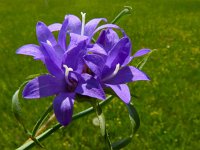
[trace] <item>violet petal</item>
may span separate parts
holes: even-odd
[[[48,28],[51,32],[60,31],[60,30],[62,26],[63,25],[59,23],[55,23],[50,25],[49,24]]]
[[[106,29],[108,30],[103,30],[100,34],[99,38],[97,39],[97,43],[101,45],[106,51],[107,52],[109,52],[115,44],[119,41],[119,37],[115,31],[111,29]]]
[[[105,83],[114,85],[127,83],[130,82],[141,80],[150,80],[148,76],[145,73],[138,69],[132,66],[126,66],[121,69],[119,71],[114,77],[106,81],[105,82]]]
[[[65,82],[64,80],[60,80],[50,75],[43,75],[38,77],[37,77],[28,82],[25,87],[23,91],[23,97],[27,99],[32,99],[45,97],[54,95],[60,93],[61,91],[65,91],[65,86],[66,88]]]
[[[142,50],[138,50],[133,56],[134,57],[139,57],[145,55],[150,52],[152,51],[149,49],[140,49]]]
[[[105,64],[105,59],[99,55],[95,54],[88,54],[84,56],[85,63],[86,63],[89,68],[90,68],[93,73],[95,73],[95,75],[100,76],[101,76],[102,71]]]
[[[104,92],[99,81],[90,75],[88,74],[82,74],[82,79],[80,80],[76,89],[76,93],[80,93],[79,94],[95,98],[103,100],[105,100],[106,97]]]
[[[84,64],[83,57],[86,53],[86,42],[87,38],[83,36],[79,36],[81,35],[71,33],[70,36],[71,36],[71,40],[68,51],[64,54],[63,64],[66,65],[71,68],[75,71],[79,72],[80,73],[82,72]]]
[[[122,84],[116,85],[106,84],[106,86],[110,87],[117,95],[123,102],[127,104],[130,103],[131,97],[129,88],[126,84]]]
[[[129,58],[130,58],[131,52],[131,43],[129,39],[130,38],[124,37],[122,38],[121,38],[117,44],[111,49],[113,50],[110,50],[109,56],[108,56],[106,64],[108,67],[112,67],[117,65],[118,64],[122,65],[128,57]]]
[[[95,30],[98,25],[101,21],[106,21],[104,22],[108,21],[104,18],[97,18],[90,20],[85,26],[85,30],[83,31],[85,31],[84,35],[88,36],[92,34]]]
[[[45,57],[45,63],[46,67],[51,74],[59,78],[62,78],[63,76],[63,72],[61,68],[61,61],[57,56],[54,49],[53,48],[53,47],[45,43],[41,43],[43,47],[42,50]]]
[[[79,34],[81,33],[81,22],[79,18],[77,16],[69,14],[70,15],[66,15],[65,18],[66,19],[70,20],[69,21],[68,28],[70,33],[74,33]]]
[[[107,55],[107,53],[104,48],[103,48],[97,44],[94,44],[87,47],[87,52],[90,53],[103,55]]]
[[[32,44],[29,44],[25,45],[19,48],[16,52],[18,54],[20,54],[32,56],[34,57],[34,59],[38,60],[42,60],[44,63],[44,56],[42,52],[41,51],[40,47],[37,45]]]
[[[54,98],[53,107],[56,118],[61,125],[65,126],[69,124],[71,122],[72,118],[73,111],[74,99],[74,93],[60,93],[55,99]]]
[[[55,46],[57,44],[56,40],[51,32],[46,25],[42,22],[38,22],[36,26],[36,32],[39,43],[40,43],[42,42],[52,44],[50,45]]]

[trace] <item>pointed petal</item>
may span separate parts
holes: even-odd
[[[23,97],[27,99],[32,99],[45,97],[54,95],[59,93],[63,91],[65,91],[65,86],[66,88],[65,82],[64,80],[60,80],[55,78],[50,75],[43,75],[38,77],[28,82],[28,83],[25,87],[23,91]]]
[[[69,27],[69,20],[70,19],[66,18],[63,23],[58,36],[58,43],[63,50],[65,51],[67,48],[67,42],[66,44],[67,41],[66,36],[68,36],[66,35],[70,33],[68,33]]]
[[[80,93],[79,94],[95,98],[105,100],[106,97],[104,92],[101,86],[101,85],[98,80],[92,77],[91,75],[87,74],[82,74],[82,79],[80,80],[76,89],[76,93]]]
[[[48,44],[44,43],[42,43],[41,42],[42,48],[43,46],[42,51],[45,57],[45,63],[46,67],[51,74],[56,77],[60,78],[64,77],[63,70],[62,72],[61,65],[61,61],[63,61],[59,59],[59,56],[58,58],[53,47]]]
[[[66,15],[65,18],[66,19],[70,20],[69,21],[68,25],[69,33],[73,33],[80,34],[81,32],[81,22],[79,18],[77,16],[69,14],[70,15]]]
[[[57,31],[61,31],[60,30],[62,26],[63,25],[59,23],[56,23],[49,25],[48,28],[51,32]]]
[[[57,43],[55,38],[54,37],[54,36],[48,28],[43,22],[38,22],[36,26],[36,32],[39,43],[40,43],[42,42],[52,44],[50,45],[55,46]]]
[[[78,34],[72,33],[70,33],[70,41],[68,49],[72,48],[73,47],[79,46],[84,47],[86,47],[86,42],[88,39],[88,37],[86,36],[82,36]]]
[[[81,30],[81,22],[79,18],[73,15],[66,15],[65,18],[64,23],[63,21],[62,26],[58,36],[58,44],[63,48],[61,49],[67,50],[67,42],[66,44],[67,38],[66,39],[67,35],[67,34],[72,33],[80,34]]]
[[[130,58],[131,52],[131,43],[129,39],[130,38],[124,37],[122,38],[121,38],[117,44],[111,49],[109,55],[107,59],[106,65],[109,67],[113,67],[117,65],[119,63],[121,66],[124,63],[127,58]]]
[[[29,44],[25,45],[19,48],[16,52],[18,54],[20,54],[32,56],[35,58],[33,59],[40,60],[44,61],[44,56],[42,52],[41,51],[40,47],[37,45],[32,44]]]
[[[147,54],[152,51],[149,49],[140,49],[142,50],[138,50],[133,56],[135,59],[135,57],[139,57]]]
[[[67,52],[66,51],[64,55],[63,64],[64,64],[71,68],[75,71],[81,73],[83,69],[84,64],[83,57],[86,53],[86,45],[87,37],[81,36],[80,35],[71,33],[70,36],[71,36],[71,40],[68,51]]]
[[[132,66],[128,66],[124,67],[121,69],[119,71],[114,77],[104,82],[107,84],[117,85],[118,84],[122,84],[135,81],[142,80],[150,80],[148,76],[145,73],[138,69]]]
[[[53,106],[54,111],[56,118],[61,125],[65,126],[69,124],[71,122],[72,118],[73,111],[74,99],[74,93],[62,93],[60,94],[54,99]]]
[[[115,44],[119,41],[119,37],[117,33],[113,30],[111,29],[106,29],[108,30],[103,30],[100,34],[99,39],[98,37],[97,43],[103,47],[106,51],[107,52],[109,52]]]
[[[123,102],[127,104],[130,103],[131,97],[129,87],[125,84],[114,85],[106,84],[106,86],[110,87],[117,95]]]
[[[97,44],[95,44],[87,46],[87,52],[97,54],[103,55],[107,55],[107,53],[104,48],[103,48]]]
[[[138,50],[134,55],[129,58],[130,59],[126,61],[123,65],[125,66],[133,60],[131,59],[135,59],[134,58],[142,56],[147,54],[151,52],[151,50],[149,49],[140,49],[142,50]]]
[[[95,54],[88,54],[84,56],[85,63],[86,63],[89,68],[90,68],[93,73],[99,77],[101,76],[102,71],[105,64],[105,59],[99,55]]]
[[[104,18],[95,18],[97,19],[93,19],[88,22],[85,26],[85,31],[84,35],[89,36],[94,32],[100,22],[103,21],[107,22],[108,21]]]

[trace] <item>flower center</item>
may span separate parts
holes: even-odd
[[[65,79],[67,83],[71,86],[72,86],[72,84],[69,80],[68,75],[69,77],[69,72],[74,70],[66,65],[63,65],[63,66],[65,69]]]
[[[63,65],[63,66],[65,69],[65,80],[67,83],[67,90],[71,92],[72,92],[76,89],[78,82],[77,78],[74,76],[73,77],[73,73],[69,78],[69,72],[74,70],[66,65]]]
[[[81,31],[81,35],[85,35],[84,34],[85,23],[86,13],[81,12],[82,18],[82,22]]]
[[[105,81],[112,78],[118,73],[120,68],[120,64],[118,63],[115,68],[114,72],[110,75],[104,78],[102,81]]]
[[[65,77],[68,78],[69,72],[74,70],[66,65],[63,65],[63,66],[65,69]]]

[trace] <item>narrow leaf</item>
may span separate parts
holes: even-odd
[[[36,139],[39,141],[41,141],[45,139],[51,135],[55,132],[59,130],[62,126],[62,125],[58,123],[59,124],[54,125],[54,126],[47,130],[43,133],[37,136]],[[95,111],[94,107],[91,107],[87,109],[74,115],[73,116],[72,120],[74,121],[79,119],[80,118],[81,118],[90,114],[93,112],[95,112]],[[18,148],[16,149],[18,150],[29,149],[35,145],[36,143],[33,141],[29,141],[25,143]],[[106,100],[100,102],[99,104],[100,106],[104,106],[108,104],[108,103],[115,97],[111,95],[109,96],[108,96]]]
[[[122,148],[126,146],[131,142],[132,138],[131,137],[127,137],[129,138],[122,139],[116,142],[112,143],[112,146],[113,150],[117,150]]]
[[[35,125],[32,132],[32,137],[35,137],[35,135],[41,125],[46,118],[49,113],[53,110],[52,103],[48,108],[39,119]]]
[[[131,14],[132,8],[133,7],[128,6],[124,6],[124,9],[110,22],[113,24],[114,24],[123,16],[129,14]]]
[[[138,114],[136,109],[133,104],[129,103],[131,104],[128,104],[126,105],[128,109],[129,113],[130,120],[132,124],[133,127],[134,125],[134,127],[133,130],[134,128],[133,133],[134,133],[139,129],[140,125],[140,121],[139,114]]]
[[[19,101],[19,95],[18,97],[20,89],[18,89],[14,94],[12,98],[12,109],[15,116],[17,120],[21,123],[24,122],[22,120],[21,113],[21,109]]]
[[[106,127],[104,126],[106,126],[105,122],[105,118],[102,112],[99,116],[98,114],[99,123],[100,129],[102,136],[105,136],[105,131]]]
[[[19,97],[20,87],[14,94],[12,98],[12,110],[14,114],[15,117],[19,123],[20,124],[23,126],[24,130],[27,134],[30,133],[25,127],[24,122],[24,120],[22,116],[21,108],[19,100]]]
[[[96,109],[96,112],[99,122],[100,129],[102,136],[105,136],[105,132],[106,128],[105,126],[106,126],[105,122],[105,118],[103,113],[101,107],[97,101],[96,100],[96,104],[94,104],[94,108]]]
[[[134,104],[129,103],[131,104],[126,104],[129,114],[129,117],[131,125],[131,131],[129,137],[122,139],[116,142],[112,143],[112,147],[114,150],[123,148],[124,147],[128,145],[131,141],[134,134],[138,129],[140,125],[140,121],[139,116],[134,106],[132,105]]]
[[[45,148],[36,138],[32,138],[33,141],[41,148],[45,149]]]
[[[105,141],[107,142],[107,146],[108,145],[110,150],[114,150],[113,149],[110,138],[108,132],[107,128],[106,130],[105,128]]]

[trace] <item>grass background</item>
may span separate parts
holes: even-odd
[[[80,16],[80,11],[87,12],[87,20],[97,17],[104,17],[111,21],[124,6],[129,5],[133,7],[133,11],[132,15],[124,17],[118,24],[122,27],[131,38],[133,45],[133,54],[136,50],[146,47],[158,50],[153,53],[148,62],[143,69],[151,78],[151,82],[139,82],[130,84],[131,91],[139,97],[132,99],[141,117],[141,127],[134,137],[132,142],[124,149],[151,150],[195,150],[200,149],[200,108],[200,56],[199,41],[200,31],[200,0],[140,0],[136,1],[128,0],[94,0],[92,1],[86,0],[0,0],[0,91],[0,149],[5,150],[14,149],[21,145],[27,138],[22,129],[15,120],[11,110],[11,97],[15,91],[28,75],[32,74],[46,72],[42,63],[35,61],[29,57],[20,56],[15,54],[16,49],[25,44],[32,43],[37,43],[35,32],[35,25],[39,20],[49,24],[56,22],[62,22],[65,14],[71,13]],[[102,149],[104,144],[99,131],[98,127],[94,126],[92,122],[94,114],[77,121],[73,122],[67,127],[60,130],[42,142],[47,149]],[[104,108],[106,116],[107,124],[110,136],[113,141],[128,134],[129,130],[129,121],[126,110],[120,100],[116,99]],[[22,102],[23,110],[26,120],[27,128],[31,128],[40,116],[40,113],[44,111],[52,101],[52,97],[47,99],[35,100]],[[75,106],[75,113],[88,106],[87,104],[80,104]],[[32,149],[40,149],[36,147]]]

